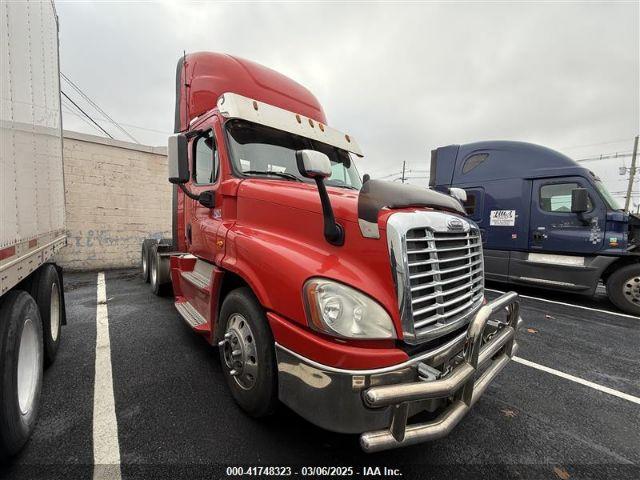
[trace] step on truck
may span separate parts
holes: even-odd
[[[528,143],[508,141],[489,141],[462,145],[450,145],[432,151],[430,185],[435,190],[447,191],[451,188],[462,188],[466,193],[465,207],[470,218],[476,222],[482,234],[486,279],[593,296],[600,282],[606,286],[608,296],[612,303],[624,312],[640,316],[640,217],[625,212],[594,173],[565,155],[545,147]]]
[[[18,453],[33,432],[39,411],[43,369],[54,361],[60,343],[61,327],[65,322],[62,268],[54,263],[54,254],[66,244],[65,217],[58,51],[58,23],[53,3],[0,2],[0,27],[3,45],[1,50],[2,68],[0,186],[0,462]]]
[[[363,450],[373,452],[440,438],[450,432],[474,404],[517,349],[515,338],[519,317],[518,298],[514,292],[485,303],[482,251],[478,227],[466,217],[459,199],[432,190],[365,178],[363,183],[353,160],[363,154],[354,137],[329,127],[322,107],[307,89],[279,73],[252,62],[222,54],[201,52],[187,55],[178,61],[176,80],[175,133],[168,142],[169,181],[174,185],[172,239],[146,240],[142,246],[142,274],[157,294],[173,291],[177,311],[187,325],[219,349],[223,371],[235,401],[247,413],[257,418],[272,413],[279,401],[318,426],[336,432],[359,434]]]

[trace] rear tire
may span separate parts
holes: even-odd
[[[622,267],[611,274],[607,280],[607,294],[612,303],[621,310],[630,314],[636,315],[640,315],[640,262]]]
[[[59,347],[61,335],[61,326],[63,322],[63,301],[61,284],[58,273],[53,265],[49,264],[45,264],[36,273],[31,284],[30,291],[31,295],[35,300],[37,304],[42,322],[44,353],[44,364],[45,368],[51,365],[54,361]]]
[[[167,296],[171,293],[172,289],[171,283],[162,283],[162,275],[160,270],[161,266],[160,264],[161,260],[157,252],[157,245],[152,245],[149,251],[149,260],[150,258],[149,266],[150,282],[152,291],[156,296],[160,296],[162,297]]]
[[[274,340],[262,308],[249,288],[244,287],[232,291],[226,296],[223,302],[220,316],[221,326],[224,337],[219,348],[222,368],[233,397],[237,403],[246,413],[255,418],[259,418],[272,414],[277,406],[277,371],[274,348]]]
[[[15,290],[7,293],[0,303],[0,397],[0,459],[15,455],[22,449],[32,434],[36,424],[40,403],[43,373],[42,323],[36,302],[27,292]]]
[[[156,242],[151,239],[144,239],[141,248],[141,274],[142,278],[145,283],[150,283],[150,256],[151,246]]]

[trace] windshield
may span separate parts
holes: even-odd
[[[246,175],[254,175],[281,179],[286,178],[310,183],[314,180],[303,177],[298,170],[295,154],[296,150],[311,149],[325,153],[331,161],[332,175],[324,181],[326,185],[347,188],[360,189],[362,185],[359,175],[349,153],[336,147],[283,131],[241,120],[232,120],[226,123],[232,160],[236,170]]]
[[[596,188],[605,202],[608,208],[614,210],[622,210],[622,207],[618,203],[616,199],[612,196],[606,187],[600,179],[596,177],[594,182]]]

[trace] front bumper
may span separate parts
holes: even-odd
[[[519,302],[516,292],[509,292],[480,308],[464,333],[436,349],[421,354],[401,364],[372,370],[346,370],[323,365],[301,356],[277,343],[276,350],[279,375],[279,398],[288,406],[311,422],[325,429],[345,433],[360,433],[361,446],[367,453],[409,445],[440,438],[448,434],[460,421],[516,352],[515,336],[519,321]],[[425,423],[408,424],[408,419],[413,415],[425,411],[434,412],[438,417]],[[491,316],[505,310],[507,314],[506,321],[489,320]],[[438,376],[440,370],[446,372]]]

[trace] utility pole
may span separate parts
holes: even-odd
[[[634,146],[632,158],[630,176],[627,191],[625,202],[625,207],[624,209],[626,213],[629,213],[629,209],[631,202],[631,193],[633,188],[633,184],[636,171],[636,162],[639,136],[637,134],[634,142]]]
[[[405,171],[406,161],[403,161],[402,178],[402,182],[404,185],[405,181]],[[637,145],[637,137],[636,139],[636,147]],[[635,159],[635,156],[634,157]]]

